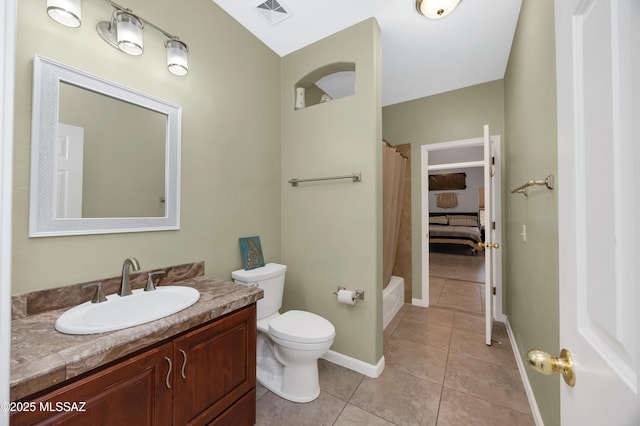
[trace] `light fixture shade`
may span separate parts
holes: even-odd
[[[416,7],[419,12],[425,16],[432,19],[439,19],[447,15],[456,8],[460,1],[461,0],[416,0]]]
[[[186,44],[176,38],[177,39],[170,39],[165,42],[165,45],[167,53],[167,66],[169,71],[174,74],[180,76],[186,75],[188,72],[188,48]]]
[[[50,18],[51,18],[57,22],[68,27],[79,27],[81,23],[81,0],[47,0],[47,12]]]
[[[143,21],[127,11],[121,10],[114,13],[117,30],[116,29],[118,48],[127,54],[137,56],[143,54]]]

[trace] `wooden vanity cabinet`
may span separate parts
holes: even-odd
[[[256,311],[255,304],[190,332],[174,340],[173,344],[174,350],[174,425],[201,425],[214,424],[253,425],[255,421],[256,344]],[[242,397],[248,397],[249,404]]]
[[[10,418],[11,425],[118,425],[154,426],[173,425],[229,425],[238,426],[255,424],[256,308],[254,304],[196,328],[174,339],[35,398],[22,400],[39,409],[32,412],[26,411],[13,413]],[[51,411],[65,403],[86,402],[82,411]]]
[[[172,353],[172,345],[168,343],[140,354],[94,373],[39,397],[26,399],[23,403],[16,403],[16,408],[34,411],[16,411],[10,417],[11,426],[32,425],[46,425],[85,426],[89,424],[138,425],[171,425],[172,390],[165,385]],[[77,404],[69,407],[64,405]]]

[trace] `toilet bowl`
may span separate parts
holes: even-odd
[[[293,310],[280,314],[286,265],[270,263],[262,267],[247,271],[241,270],[232,272],[233,281],[241,284],[258,286],[264,290],[264,298],[257,301],[257,319],[256,374],[258,382],[281,397],[294,402],[309,402],[317,398],[320,392],[318,373],[317,360],[329,350],[335,337],[335,328],[328,320],[314,313],[297,310]]]

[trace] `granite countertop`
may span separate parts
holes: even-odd
[[[200,291],[200,299],[191,307],[170,316],[145,324],[116,331],[89,335],[71,335],[60,333],[54,329],[55,319],[67,309],[58,309],[12,320],[12,334],[11,351],[10,392],[12,401],[19,399],[57,384],[144,348],[169,338],[211,320],[249,305],[263,297],[262,290],[204,276],[199,276],[171,284],[190,286]]]

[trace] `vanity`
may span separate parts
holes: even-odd
[[[163,268],[157,286],[189,286],[199,291],[197,302],[171,315],[135,326],[92,334],[66,334],[55,330],[56,320],[69,309],[91,300],[98,284],[84,283],[12,296],[10,396],[10,425],[85,425],[89,424],[130,425],[253,425],[255,421],[256,348],[256,301],[263,296],[262,290],[204,276],[204,262]],[[182,107],[38,55],[34,59],[29,238],[36,238],[140,232],[176,231],[180,229],[180,160]],[[137,310],[154,311],[157,299],[147,298],[142,305],[130,304],[118,314],[103,315],[106,322]],[[153,270],[131,275],[131,289],[142,291],[150,274]],[[118,289],[120,277],[101,279],[105,295],[113,295]],[[127,295],[127,305],[137,295]]]
[[[201,294],[199,301],[183,311],[152,322],[121,330],[91,335],[70,335],[60,333],[54,329],[55,320],[66,308],[56,309],[14,319],[12,326],[11,392],[11,425],[84,424],[97,420],[111,424],[134,425],[254,425],[255,418],[256,301],[262,297],[262,290],[200,275],[171,283],[196,288]],[[134,280],[134,286],[141,285]]]

